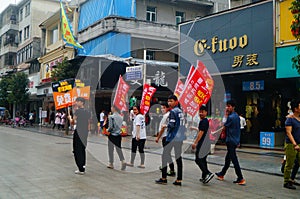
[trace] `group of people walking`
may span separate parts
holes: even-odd
[[[177,177],[173,184],[181,187],[183,178],[183,171],[182,150],[183,142],[186,138],[185,135],[186,127],[184,121],[184,115],[181,109],[176,96],[172,95],[168,97],[168,103],[162,104],[161,107],[164,115],[161,121],[159,131],[155,141],[158,143],[162,138],[163,152],[161,158],[161,177],[154,183],[161,184],[167,184],[167,176]],[[108,163],[107,168],[114,169],[114,151],[115,147],[121,163],[121,170],[125,170],[127,166],[131,167],[134,166],[137,150],[139,151],[140,157],[140,163],[137,168],[145,169],[145,156],[144,149],[146,141],[145,118],[140,112],[138,105],[132,107],[134,115],[132,118],[133,126],[131,145],[131,154],[130,161],[126,162],[122,151],[121,140],[121,128],[123,120],[116,107],[112,106],[111,109],[112,114],[108,116]],[[226,137],[227,153],[225,159],[225,164],[222,170],[216,173],[218,179],[222,181],[232,161],[238,178],[233,182],[240,185],[245,185],[246,181],[243,176],[241,171],[236,153],[236,149],[239,143],[240,135],[240,121],[239,117],[234,110],[235,106],[235,101],[227,101],[228,117],[224,125],[224,129],[226,132]],[[85,151],[87,143],[88,127],[88,118],[90,118],[90,113],[84,109],[85,100],[81,97],[76,99],[77,110],[75,110],[73,118],[69,116],[70,123],[75,125],[75,130],[73,136],[73,150],[75,159],[78,169],[74,173],[83,175],[85,172],[85,161],[86,163]],[[195,162],[202,172],[200,181],[205,184],[209,182],[214,177],[213,173],[209,171],[206,160],[210,150],[210,144],[208,132],[209,124],[207,117],[208,110],[206,106],[202,105],[199,110],[200,122],[197,129],[198,133],[192,145],[192,149],[196,149],[195,158]],[[177,169],[175,172],[175,166],[172,159],[171,152],[174,150]],[[170,168],[169,173],[167,168],[168,164]]]

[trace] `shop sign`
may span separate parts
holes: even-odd
[[[250,6],[235,10],[232,10],[219,14],[202,18],[201,19],[180,25],[181,38],[180,51],[180,58],[179,62],[181,74],[185,76],[188,72],[188,66],[192,65],[196,65],[197,60],[201,60],[207,67],[211,74],[219,73],[238,72],[243,70],[250,71],[270,68],[274,68],[273,56],[274,54],[273,19],[273,1],[267,1],[266,2]]]
[[[242,90],[245,91],[255,91],[264,90],[264,80],[259,80],[261,81],[243,81],[242,84],[243,86]]]
[[[90,96],[90,86],[85,86],[85,84],[78,79],[68,79],[57,82],[52,82],[53,97],[56,109],[56,110],[70,106],[74,104],[76,99],[76,98],[80,97],[84,98],[88,100]]]
[[[142,75],[143,71],[142,66],[133,66],[131,67],[126,67],[126,81],[134,80],[138,80],[142,79]]]
[[[260,132],[260,147],[271,148],[273,148],[275,145],[275,133],[273,132]]]

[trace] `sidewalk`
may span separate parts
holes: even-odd
[[[279,176],[283,176],[280,170],[281,164],[284,154],[283,150],[276,148],[276,150],[272,149],[268,149],[256,148],[252,146],[248,147],[245,144],[242,148],[238,148],[237,152],[241,168],[245,170],[268,174]],[[216,145],[215,153],[213,155],[209,155],[207,160],[209,164],[217,165],[221,166],[224,164],[224,160],[226,152],[226,145]],[[65,135],[65,131],[53,130],[52,128],[44,127],[33,127],[35,128],[28,127],[23,130],[28,130],[32,132],[41,133],[49,135],[64,137],[72,140],[72,133],[70,130],[69,135]],[[145,148],[145,152],[151,154],[161,154],[162,152],[161,143],[155,143],[155,137],[149,136],[146,143]],[[89,143],[107,145],[107,136],[103,135],[98,135],[90,134],[88,139]],[[126,136],[128,137],[123,137],[122,143],[122,147],[125,149],[130,150],[131,146],[131,136]],[[182,157],[186,160],[194,161],[194,153],[185,153]],[[187,149],[189,145],[184,145],[184,148]]]

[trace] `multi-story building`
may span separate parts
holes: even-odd
[[[37,86],[37,95],[42,101],[42,108],[47,111],[47,115],[52,111],[54,111],[55,107],[52,95],[53,94],[51,84],[51,72],[57,64],[61,62],[64,59],[72,60],[75,56],[75,51],[73,47],[66,45],[62,38],[61,21],[60,19],[61,15],[61,11],[59,8],[52,16],[48,18],[39,25],[42,31],[42,46],[41,44],[42,53],[41,57],[38,58],[38,60],[41,65],[39,80],[39,84]],[[72,27],[76,27],[78,13],[76,7],[69,7],[68,10],[67,16],[72,26]],[[46,124],[48,122],[46,118],[45,120]]]
[[[228,9],[228,1],[219,1],[218,6],[215,1],[197,0],[162,0],[158,1],[144,0],[138,0],[134,1],[128,0],[107,0],[103,1],[89,0],[80,5],[80,12],[78,26],[78,37],[79,41],[84,47],[87,55],[91,56],[111,54],[117,57],[126,58],[133,58],[132,63],[136,61],[142,63],[144,59],[158,61],[167,63],[157,63],[156,66],[164,64],[167,67],[178,63],[178,50],[179,36],[178,25],[184,21],[193,20],[205,16],[214,12]],[[96,104],[105,104],[108,108],[110,103],[111,98],[100,98],[101,94],[105,88],[113,88],[120,74],[115,74],[109,73],[111,82],[104,83],[102,80],[109,74],[104,74],[104,68],[99,67],[90,73],[103,75],[96,81],[100,79],[96,94]],[[148,83],[153,83],[153,77],[167,73],[161,69],[149,71],[148,69],[155,68],[155,64],[151,64],[151,67],[147,67],[147,77]],[[173,75],[173,79],[176,85],[177,78]],[[105,107],[95,107],[98,111]],[[163,86],[159,85],[158,92]],[[140,81],[140,85],[144,82]],[[101,10],[101,12],[96,11]]]
[[[18,23],[17,19],[18,13],[18,7],[15,5],[9,5],[0,15],[0,76],[6,75],[8,71],[9,72],[12,72],[16,64],[16,59],[18,40]]]

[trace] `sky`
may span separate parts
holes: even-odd
[[[0,12],[1,12],[10,4],[15,4],[16,2],[16,4],[20,2],[22,0],[0,0]]]

